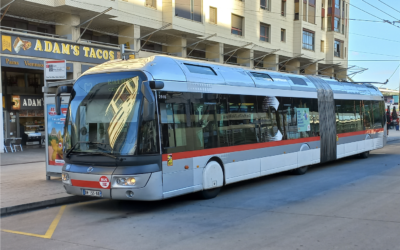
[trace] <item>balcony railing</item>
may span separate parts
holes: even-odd
[[[53,34],[46,33],[34,31],[21,29],[8,27],[6,26],[0,26],[0,29],[4,30],[8,30],[11,31],[24,33],[29,34],[31,34],[45,36],[56,38],[60,38],[65,39],[68,37],[64,36]]]

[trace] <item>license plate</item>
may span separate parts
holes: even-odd
[[[88,196],[102,197],[102,193],[101,191],[93,190],[82,190],[83,195]]]

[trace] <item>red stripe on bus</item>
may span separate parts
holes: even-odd
[[[93,181],[77,180],[71,179],[71,182],[72,186],[84,187],[100,189],[110,189],[111,184],[107,188],[103,188],[98,181]]]
[[[354,132],[342,133],[338,134],[338,136],[339,138],[353,136],[367,134],[374,134],[379,132],[383,132],[385,130],[382,128],[378,129],[373,129],[361,131]]]
[[[183,152],[175,153],[171,153],[173,156],[173,160],[197,157],[209,155],[221,154],[256,149],[294,144],[300,143],[311,142],[320,140],[319,136],[313,137],[296,139],[279,141],[259,143],[244,145],[225,147],[209,149],[198,150]],[[362,131],[345,133],[338,134],[339,138],[341,137],[345,137],[366,134],[372,134],[384,131],[382,127],[381,129],[374,129]],[[167,161],[169,154],[162,154],[162,161]]]
[[[267,142],[251,144],[234,146],[208,149],[197,150],[184,152],[175,153],[171,153],[173,156],[173,160],[189,158],[202,156],[219,154],[236,152],[241,151],[256,149],[271,147],[286,145],[301,143],[317,141],[321,140],[319,136],[316,137],[313,137],[296,139],[279,141]],[[168,154],[162,154],[162,161],[167,161]]]

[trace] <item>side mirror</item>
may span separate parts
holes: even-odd
[[[164,88],[164,82],[160,81],[149,81],[149,85],[151,89],[160,89]]]
[[[61,115],[61,96],[59,96],[63,93],[71,93],[72,89],[72,86],[59,86],[57,89],[55,96],[55,101],[56,111],[57,115]]]
[[[155,98],[153,92],[152,92],[150,87],[149,82],[143,82],[142,84],[141,91],[144,97],[143,110],[143,121],[151,121],[155,119]]]

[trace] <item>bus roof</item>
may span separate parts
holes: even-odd
[[[145,72],[155,80],[170,82],[186,82],[251,87],[314,92],[318,92],[316,87],[308,77],[317,77],[286,73],[261,69],[250,69],[245,67],[191,59],[161,55],[156,55],[146,58],[124,60],[113,60],[94,67],[86,71],[82,75],[140,70]],[[329,84],[333,92],[337,94],[344,94],[365,95],[382,96],[382,93],[374,86],[368,83],[360,84],[348,82],[340,82],[336,80],[325,77],[319,77]]]

